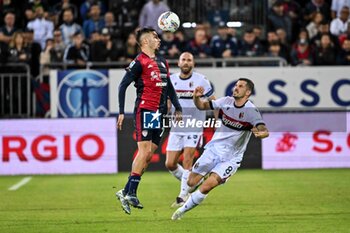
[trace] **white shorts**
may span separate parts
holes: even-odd
[[[167,147],[166,150],[169,151],[180,151],[184,148],[187,147],[195,148],[199,148],[202,146],[203,140],[202,133],[181,134],[178,134],[170,132],[168,139]]]
[[[207,148],[201,156],[192,167],[192,172],[204,176],[212,172],[216,173],[223,181],[224,183],[231,176],[236,173],[237,170],[240,166],[240,162],[237,162],[233,160],[230,160],[224,161],[217,155],[212,151],[212,148]]]

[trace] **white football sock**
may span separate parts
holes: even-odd
[[[189,170],[185,170],[184,168],[183,173],[181,181],[180,192],[179,197],[182,197],[180,198],[185,199],[188,194],[190,189],[191,189],[191,187],[187,185],[188,175],[189,177],[190,172]]]
[[[191,196],[189,198],[182,207],[179,208],[180,211],[185,212],[189,211],[190,210],[200,204],[205,199],[207,195],[203,194],[198,190],[191,194]]]
[[[174,170],[173,171],[169,170],[170,173],[176,178],[181,181],[184,169],[183,168],[180,164],[177,164],[177,168]]]

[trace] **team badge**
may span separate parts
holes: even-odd
[[[142,133],[142,134],[145,138],[148,134],[148,130],[143,130]]]
[[[239,117],[240,119],[244,117],[244,112],[240,112]]]
[[[189,84],[189,87],[192,88],[194,84],[193,84],[192,80]]]

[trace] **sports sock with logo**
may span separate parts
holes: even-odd
[[[189,198],[182,207],[178,208],[183,212],[186,212],[190,210],[200,204],[205,199],[207,195],[201,193],[200,190],[198,190],[191,194],[191,196]]]
[[[182,179],[184,169],[183,168],[180,164],[177,164],[177,168],[174,170],[173,171],[169,170],[170,173],[176,178],[181,181],[181,177]]]

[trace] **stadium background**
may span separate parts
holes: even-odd
[[[350,220],[349,208],[350,126],[350,75],[349,63],[350,45],[346,47],[350,37],[350,27],[337,35],[330,32],[305,37],[304,28],[309,25],[313,12],[322,12],[324,19],[320,25],[330,25],[333,19],[331,7],[334,1],[279,1],[228,0],[218,1],[169,1],[162,1],[179,16],[183,24],[175,38],[163,36],[162,53],[169,61],[172,73],[177,71],[177,57],[181,51],[190,51],[195,54],[197,71],[205,74],[215,88],[217,97],[229,95],[235,80],[242,76],[250,78],[256,83],[256,91],[252,99],[261,109],[271,131],[271,137],[263,141],[251,138],[241,169],[254,168],[259,170],[245,170],[233,180],[239,187],[228,185],[227,190],[232,190],[238,200],[245,191],[258,194],[250,199],[240,200],[259,205],[262,201],[270,204],[267,208],[277,208],[271,196],[277,190],[282,194],[276,215],[295,214],[297,223],[275,223],[286,219],[270,219],[257,207],[258,213],[252,213],[240,205],[242,215],[233,216],[224,211],[220,216],[224,219],[246,219],[250,215],[262,217],[257,221],[275,224],[277,232],[285,232],[301,229],[311,232],[347,232]],[[132,112],[135,94],[132,86],[127,93],[127,117],[123,131],[116,131],[117,102],[117,88],[126,67],[136,53],[135,48],[127,43],[129,35],[139,24],[139,15],[146,1],[96,1],[101,8],[101,19],[111,12],[115,18],[114,24],[93,29],[90,37],[86,35],[83,44],[89,48],[90,54],[80,65],[72,57],[73,63],[61,57],[57,59],[54,49],[37,46],[28,38],[33,31],[27,28],[30,17],[26,18],[24,12],[33,11],[42,6],[45,11],[45,17],[55,23],[51,35],[47,39],[53,42],[53,48],[59,48],[60,42],[55,39],[62,21],[62,1],[29,1],[1,0],[0,5],[1,14],[0,31],[0,175],[1,199],[10,201],[2,203],[1,232],[54,232],[67,228],[63,227],[54,229],[52,219],[44,216],[47,212],[39,199],[34,198],[31,205],[26,196],[40,195],[42,188],[53,188],[46,182],[52,182],[58,189],[43,193],[45,205],[54,210],[58,208],[50,198],[57,198],[54,192],[80,197],[81,201],[73,200],[66,205],[64,200],[57,201],[74,221],[72,232],[126,231],[126,227],[120,227],[126,219],[118,214],[118,227],[108,222],[88,221],[93,215],[82,216],[79,212],[69,211],[69,206],[78,203],[82,205],[100,195],[106,197],[111,191],[94,192],[86,188],[89,184],[97,190],[124,182],[137,149],[134,139]],[[16,18],[15,28],[25,39],[23,52],[31,59],[22,59],[11,44],[12,34],[4,33],[4,23],[7,12],[13,12]],[[170,191],[168,203],[176,194],[177,186],[169,174],[155,172],[145,177],[145,186],[150,185],[166,192]],[[161,146],[153,157],[148,171],[164,171],[166,133]],[[75,23],[84,26],[84,5],[89,6],[90,1],[70,1],[69,7],[73,9]],[[267,232],[272,229],[258,224],[243,228],[249,220],[238,222],[238,231],[252,232],[256,231]],[[14,194],[7,189],[27,175],[31,175],[35,179]],[[103,36],[109,36],[117,53],[99,57],[99,49],[106,47]],[[232,223],[221,223],[223,228],[200,228],[204,223],[195,218],[195,224],[199,232],[228,229]],[[155,216],[165,221],[169,218],[167,211],[151,209],[145,216]],[[107,204],[104,200],[93,200],[104,204],[102,208],[96,207],[97,213],[107,212],[107,219],[114,219],[113,210],[106,208]],[[205,44],[197,47],[194,39],[196,31],[205,30]],[[294,199],[280,190],[291,190],[291,195],[304,196],[306,200],[290,204],[287,200]],[[44,223],[34,220],[30,211],[37,208],[42,210]],[[19,216],[21,227],[8,215],[23,208],[23,216]],[[323,34],[329,34],[332,46],[323,48],[320,41]],[[307,195],[315,196],[313,208],[305,209],[301,206],[308,202]],[[304,212],[312,214],[309,224],[303,225],[304,218],[300,214]],[[55,178],[57,174],[108,174],[112,175],[71,176],[61,175]],[[56,216],[58,223],[70,225],[63,214]],[[231,50],[229,57],[222,57],[221,45]],[[151,200],[146,199],[147,192],[154,192],[145,189],[142,198],[146,200],[146,204],[158,206]],[[218,30],[225,30],[227,40],[218,40]],[[205,132],[205,142],[209,141],[214,129],[208,128]],[[328,206],[321,210],[316,206],[327,201],[338,204]],[[255,38],[253,44],[249,45],[243,37],[247,34]],[[90,196],[85,197],[74,189],[74,183]],[[307,56],[298,49],[306,44],[309,48]],[[283,14],[275,17],[274,8],[281,7]],[[163,232],[172,231],[157,225],[155,229]],[[222,199],[231,199],[230,196],[214,193]],[[174,45],[179,50],[173,54],[168,52]],[[256,189],[244,186],[244,181],[253,185]],[[164,187],[157,186],[157,179],[164,183]],[[145,231],[150,231],[153,226],[145,225]],[[285,23],[277,24],[273,21],[277,18]],[[180,230],[191,229],[189,225],[183,228],[173,227]],[[37,188],[35,178],[43,186]],[[137,220],[142,220],[141,214],[136,213]],[[70,44],[64,44],[63,54]],[[324,219],[320,227],[318,218]],[[289,170],[309,168],[314,170]],[[277,53],[271,46],[278,46]],[[268,171],[264,169],[278,169],[278,171]],[[139,226],[133,232],[140,232]],[[26,225],[29,220],[34,224]],[[195,155],[200,156],[201,149]],[[334,170],[328,168],[346,168]],[[215,198],[209,203],[215,204]],[[89,223],[96,227],[89,228]],[[55,183],[54,179],[63,181]]]

